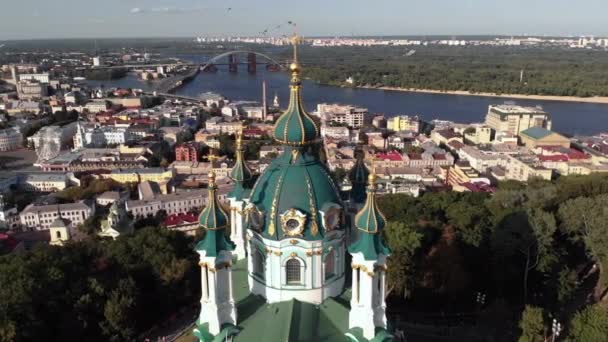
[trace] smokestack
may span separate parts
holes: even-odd
[[[266,121],[267,115],[267,103],[266,86],[266,82],[264,79],[263,84],[263,102],[262,107],[263,105],[262,120],[265,121]]]

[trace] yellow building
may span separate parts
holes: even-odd
[[[113,170],[108,177],[113,180],[120,183],[138,183],[146,181],[155,182],[160,184],[168,182],[173,179],[174,175],[174,169],[152,168],[147,168],[145,169],[135,169]]]
[[[403,131],[410,131],[419,132],[420,126],[420,120],[418,116],[411,117],[407,116],[396,116],[388,119],[387,124],[387,128],[396,132]]]
[[[481,127],[475,127],[475,132],[471,133],[465,133],[465,140],[471,143],[476,145],[483,144],[487,144],[491,142],[492,130],[489,126],[483,126]]]
[[[540,127],[532,127],[521,132],[519,136],[522,144],[531,149],[541,146],[559,146],[567,148],[570,147],[570,140],[562,135]]]

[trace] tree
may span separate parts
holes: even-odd
[[[104,314],[107,324],[103,324],[102,327],[107,335],[113,340],[118,341],[130,341],[134,339],[137,315],[135,313],[137,302],[136,298],[137,292],[136,286],[134,280],[130,278],[120,280],[117,287],[111,292],[110,297],[105,305]]]
[[[394,291],[401,294],[403,297],[407,297],[409,291],[411,291],[411,275],[413,262],[412,258],[417,249],[420,247],[422,235],[409,227],[403,223],[395,222],[389,222],[384,231],[384,235],[387,243],[393,254],[388,259],[388,286],[387,295]]]
[[[545,328],[542,308],[526,305],[521,318],[519,325],[521,332],[518,342],[543,342],[545,339]]]
[[[493,240],[494,247],[502,257],[523,257],[522,274],[523,272],[523,302],[527,302],[528,285],[529,271],[536,269],[542,272],[547,271],[555,258],[552,250],[553,236],[556,230],[556,224],[554,216],[552,214],[539,209],[531,209],[526,211],[522,211],[506,216],[501,222],[497,228]]]
[[[608,209],[608,194],[603,194],[593,197],[578,197],[567,201],[560,205],[558,212],[558,216],[561,222],[560,229],[570,236],[573,240],[583,242],[589,252],[597,261],[597,265],[599,269],[601,282],[604,288],[596,288],[596,298],[599,299],[606,290],[604,290],[608,281],[604,273],[608,259]]]
[[[599,305],[594,305],[586,308],[575,315],[569,325],[568,341],[577,342],[605,342],[608,335],[608,314],[607,309]]]

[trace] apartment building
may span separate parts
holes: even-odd
[[[21,225],[27,229],[34,230],[48,230],[51,225],[57,218],[61,218],[69,220],[68,226],[73,228],[82,223],[88,218],[94,214],[95,210],[94,205],[89,205],[84,202],[77,202],[79,203],[74,203],[47,205],[41,205],[29,204],[19,215]]]
[[[550,115],[539,107],[526,107],[511,105],[490,105],[485,120],[485,124],[496,131],[504,131],[509,132],[515,135],[519,135],[523,131],[532,127],[540,127],[550,130],[552,123]]]

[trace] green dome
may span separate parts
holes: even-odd
[[[235,249],[235,245],[226,235],[225,229],[228,225],[229,221],[228,215],[219,202],[216,195],[215,174],[210,173],[209,178],[208,205],[204,208],[199,216],[199,223],[201,227],[205,229],[205,235],[203,239],[197,243],[195,249],[198,251],[205,251],[207,256],[217,256],[223,250],[231,251]]]
[[[274,139],[281,143],[294,146],[299,146],[311,143],[317,141],[319,137],[319,130],[317,125],[313,118],[305,111],[302,101],[301,90],[301,83],[299,75],[300,68],[296,63],[294,68],[292,65],[292,78],[290,88],[290,102],[287,110],[279,117],[274,126],[273,135]]]
[[[319,210],[331,204],[342,205],[338,189],[328,170],[319,160],[314,153],[304,152],[300,148],[287,147],[284,153],[272,162],[265,171],[258,179],[252,191],[250,201],[262,215],[261,227],[255,227],[250,224],[248,228],[262,232],[265,237],[278,240],[291,237],[297,237],[309,240],[322,240],[325,234],[321,217]],[[282,222],[292,209],[306,215],[299,234],[291,234],[285,231]]]
[[[362,156],[359,155],[356,162],[354,166],[350,171],[349,178],[352,184],[351,195],[352,200],[356,203],[363,203],[366,199],[366,187],[367,179],[369,175],[369,171],[364,162]]]
[[[362,253],[365,260],[377,260],[380,255],[388,256],[391,252],[384,242],[381,233],[387,222],[384,216],[378,208],[375,199],[376,195],[375,174],[369,175],[369,185],[367,193],[367,199],[365,205],[355,217],[355,224],[359,233],[359,237],[348,249],[350,254],[358,253]]]
[[[245,195],[250,184],[249,182],[252,178],[252,172],[244,161],[242,145],[242,137],[238,133],[236,143],[236,162],[229,176],[235,183],[234,189],[230,192],[229,196],[241,200]]]

